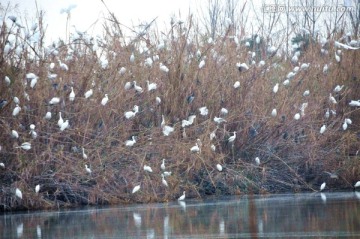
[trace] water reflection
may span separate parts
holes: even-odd
[[[210,200],[202,201],[188,200],[184,202],[173,202],[165,204],[135,205],[121,207],[54,212],[42,212],[23,214],[7,214],[0,216],[0,238],[247,238],[254,238],[289,237],[293,238],[316,237],[337,237],[360,238],[360,198],[359,192],[354,193],[324,193],[258,196],[248,196],[218,200]]]

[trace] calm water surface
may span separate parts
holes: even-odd
[[[0,238],[360,238],[360,192],[349,192],[347,193],[332,193],[290,194],[263,196],[245,196],[203,201],[193,200],[160,204],[137,205],[53,212],[23,213],[0,215]]]

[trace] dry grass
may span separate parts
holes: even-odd
[[[0,86],[1,98],[9,101],[0,111],[1,148],[0,161],[5,164],[5,168],[0,168],[0,210],[53,208],[90,204],[112,204],[132,202],[149,202],[175,200],[185,189],[188,197],[202,197],[206,195],[228,195],[250,193],[296,192],[306,190],[316,190],[323,181],[327,182],[331,190],[351,189],[354,182],[360,178],[359,157],[360,109],[348,105],[349,101],[360,99],[360,51],[342,50],[341,63],[336,63],[334,56],[335,46],[330,46],[328,55],[320,55],[320,44],[314,43],[301,56],[299,62],[310,62],[309,70],[300,70],[287,87],[282,84],[288,74],[294,67],[288,60],[278,56],[268,58],[264,43],[259,57],[267,62],[263,67],[251,66],[249,70],[240,73],[236,66],[236,62],[251,62],[247,47],[242,43],[238,46],[227,36],[214,39],[215,44],[208,44],[206,37],[194,32],[193,22],[190,17],[186,26],[173,25],[166,39],[166,48],[161,50],[156,49],[161,39],[155,30],[127,43],[117,34],[118,24],[105,25],[104,40],[95,52],[92,44],[82,38],[75,40],[68,44],[59,41],[54,48],[59,54],[44,53],[46,48],[40,43],[29,46],[16,27],[7,20],[3,22],[0,37]],[[220,108],[228,108],[229,114],[225,118],[227,122],[219,125],[216,134],[217,138],[211,142],[208,135],[217,128],[212,118],[220,115]],[[166,158],[167,170],[173,174],[166,179],[170,187],[166,188],[161,183],[161,159]],[[57,124],[59,111],[70,122],[70,128],[61,132]],[[28,72],[34,72],[40,79],[34,88],[24,84]],[[167,125],[175,127],[175,132],[168,136],[164,136],[160,125],[163,114]],[[134,89],[124,90],[124,84],[135,80],[144,89],[144,93],[136,93]],[[185,129],[181,129],[181,121],[193,114],[197,115],[194,124]],[[12,117],[14,95],[20,99],[21,113],[16,117]],[[18,40],[8,53],[4,51],[9,34],[14,34]],[[137,104],[141,109],[134,119],[126,119],[123,113],[132,109]],[[304,102],[309,102],[304,115],[299,121],[292,119]],[[145,59],[158,54],[160,60],[154,62],[152,67],[143,66]],[[197,139],[201,140],[201,154],[190,153],[190,148],[195,145]],[[147,92],[146,80],[157,83],[158,88],[153,92]],[[29,124],[35,124],[38,137],[34,140],[29,133]],[[138,137],[134,147],[126,147],[124,142],[133,136]],[[233,146],[226,141],[233,131],[237,131],[237,137]],[[17,148],[22,142],[31,142],[32,148],[27,151]],[[345,131],[341,128],[345,118],[351,118],[353,123]],[[61,104],[49,106],[48,101],[55,96],[61,98]],[[198,109],[206,105],[209,110],[208,116],[200,116]],[[323,118],[327,108],[336,110],[336,115],[331,115],[329,119]],[[99,104],[105,93],[109,95],[109,103],[105,106]],[[335,172],[340,176],[338,180],[331,179],[324,171]],[[14,196],[15,188],[21,189],[23,196],[22,201]],[[346,86],[337,95],[332,90],[337,84]],[[77,96],[74,102],[68,101],[72,86]],[[95,91],[89,100],[84,98],[84,93],[91,88]],[[132,188],[141,182],[141,191],[131,195]],[[160,61],[169,68],[168,74],[159,70]],[[68,65],[69,71],[62,70],[58,63],[59,59]],[[142,44],[148,48],[148,52],[142,54],[136,49]],[[142,169],[145,164],[152,166],[154,173],[148,173]],[[50,121],[43,119],[47,111],[51,111],[53,116]],[[110,62],[106,68],[101,67],[102,56]],[[19,132],[19,140],[11,137],[11,129]],[[331,92],[339,103],[335,105],[329,102]],[[224,172],[218,172],[215,167],[218,162],[224,166]],[[21,44],[27,46],[18,55],[15,49]],[[330,64],[329,73],[323,74],[323,64]],[[281,86],[275,95],[271,90],[277,82]],[[320,134],[319,129],[324,123],[327,127],[326,133]],[[57,74],[56,80],[48,80],[49,72]],[[198,69],[199,62],[203,59],[207,62],[204,68]],[[34,189],[37,184],[41,185],[40,193],[36,196]],[[232,88],[236,80],[242,82],[239,89]],[[91,175],[86,172],[84,164],[91,165]],[[272,108],[277,108],[277,117],[271,117]],[[196,97],[190,104],[186,98],[192,94]],[[10,76],[11,84],[7,85],[4,80],[5,76]],[[161,105],[156,105],[155,96],[161,97]],[[261,165],[255,165],[255,156],[261,159]],[[135,63],[128,60],[133,52],[135,56]],[[82,158],[82,146],[89,158]],[[127,68],[125,74],[118,73],[121,67]],[[304,97],[303,92],[308,89],[311,95]],[[55,62],[55,68],[51,71],[48,65]],[[212,143],[217,147],[214,153],[210,147]],[[29,95],[30,100],[25,100],[24,91]],[[200,59],[195,55],[198,49],[201,53]],[[239,39],[246,37],[240,34]]]

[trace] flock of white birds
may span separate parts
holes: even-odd
[[[307,71],[311,65],[310,63],[299,63],[299,58],[301,54],[298,50],[290,60],[295,66],[293,70],[287,74],[283,83],[276,83],[272,89],[273,94],[277,94],[282,88],[290,84],[292,79],[301,71]],[[72,85],[67,99],[57,96],[47,100],[48,105],[59,105],[66,101],[73,102],[79,98],[90,99],[93,95],[96,89],[94,83],[91,88],[86,91],[83,96],[79,96]],[[30,101],[30,96],[26,91],[33,89],[44,80],[35,73],[27,73],[23,82],[24,100]],[[217,116],[212,119],[216,128],[209,136],[211,141],[216,139],[216,131],[220,124],[227,122],[228,109],[222,108]],[[254,59],[248,63],[243,62],[239,62],[233,65],[241,72],[247,71],[254,67],[264,67],[267,63],[263,60],[259,61],[257,65]],[[28,142],[22,142],[17,148],[27,151],[32,149],[32,144],[38,136],[34,123],[29,126],[29,133],[34,141]],[[338,49],[334,52],[334,59],[337,63],[341,61],[342,52],[340,48],[355,50],[359,48],[343,44],[339,42],[335,41],[335,45]],[[22,103],[17,96],[13,96],[13,104],[12,117],[18,117],[21,115],[23,106],[27,103]],[[161,127],[163,135],[166,137],[171,136],[177,128],[167,123],[164,115],[162,115]],[[65,131],[71,129],[71,122],[67,119],[63,119],[61,110],[58,114],[57,125],[60,131]],[[135,81],[125,83],[124,88],[126,91],[133,90],[138,94],[142,94],[145,89]],[[162,159],[161,167],[161,181],[164,188],[169,186],[166,177],[170,176],[172,172],[166,171],[165,163],[165,159]],[[153,57],[148,57],[140,64],[144,67],[150,68],[153,67],[156,61],[160,61],[159,57],[156,53]],[[139,113],[139,105],[134,105],[133,109],[128,111],[124,112],[124,117],[128,120],[134,119]],[[184,129],[193,125],[197,115],[193,114],[181,121],[181,128]],[[342,91],[345,86],[337,85],[329,95],[329,102],[334,105],[338,102],[332,94],[336,94]],[[13,51],[18,52],[15,40],[6,42],[4,53],[9,54]],[[203,146],[201,140],[197,139],[193,146],[189,149],[190,153],[200,154]],[[299,112],[294,115],[294,120],[300,120],[305,114],[305,110],[308,106],[307,101],[301,105]],[[206,67],[206,59],[199,50],[196,54],[199,58],[198,71]],[[136,54],[131,53],[129,60],[130,64],[134,64],[136,55],[145,52],[149,53],[149,49],[144,49],[147,47],[143,46]],[[146,81],[147,92],[156,92],[158,88],[158,83]],[[137,138],[134,134],[131,139],[127,139],[123,144],[127,147],[134,147],[137,142]],[[49,79],[56,79],[57,75],[52,71],[56,66],[56,62],[49,63]],[[203,106],[197,109],[199,113],[203,118],[210,114],[207,106]],[[104,94],[103,98],[99,102],[99,106],[105,107],[111,99],[108,94]],[[65,72],[69,71],[69,68],[65,61],[57,60],[58,67]],[[228,143],[233,145],[237,138],[237,132],[233,131],[232,135],[227,139]],[[346,130],[353,121],[349,118],[345,118],[341,129]],[[168,73],[170,68],[161,62],[158,64],[161,72]],[[37,35],[36,32],[37,26],[33,25],[32,32],[28,38],[32,42]],[[58,58],[58,51],[51,47],[46,51],[56,58]],[[360,100],[350,100],[349,106],[356,107],[360,107]],[[11,137],[17,139],[21,138],[19,134],[15,129],[11,129]],[[44,117],[50,123],[54,112],[48,111]],[[154,173],[150,165],[144,165],[143,170],[147,173]],[[323,117],[328,118],[330,114],[336,114],[335,110],[329,108]],[[15,188],[15,195],[22,200],[22,192],[20,188]],[[7,86],[11,87],[12,79],[6,75],[4,81]],[[103,68],[108,67],[108,60],[102,58],[100,61]],[[141,190],[141,182],[132,189],[133,194]],[[320,135],[326,133],[326,123],[319,128]],[[328,71],[331,63],[324,65],[322,70],[325,75]],[[223,167],[220,163],[213,166],[220,172],[223,172]],[[121,67],[119,71],[119,75],[124,75],[127,71],[126,67]],[[237,89],[241,87],[240,81],[236,81],[233,85],[233,89]],[[91,175],[93,170],[87,165],[85,165],[85,172]],[[254,165],[261,165],[260,157],[254,158]],[[166,47],[163,41],[158,45],[157,50],[161,50]],[[271,117],[277,117],[277,110],[275,107],[271,112]],[[160,97],[156,95],[155,102],[159,106],[162,102]],[[12,16],[8,18],[16,25],[17,23],[17,18]],[[310,88],[303,93],[304,98],[311,94]],[[40,192],[41,185],[36,185],[35,190],[36,195]],[[275,52],[277,48],[270,46],[268,52]],[[83,147],[82,150],[82,155],[84,159],[88,158]],[[255,44],[261,44],[259,35],[255,40]],[[216,151],[216,146],[211,143],[210,147],[212,151]],[[325,181],[320,188],[321,192],[325,189],[326,184]],[[177,200],[185,200],[185,192]],[[5,164],[0,161],[0,166],[4,169],[6,168]],[[360,186],[360,180],[354,186],[355,188]],[[253,59],[257,53],[250,52]],[[250,46],[250,42],[246,42],[245,47]],[[208,43],[214,44],[212,38]]]

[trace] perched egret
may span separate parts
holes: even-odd
[[[20,102],[19,98],[15,96],[14,98],[13,96],[13,100],[15,104],[20,104]]]
[[[185,199],[185,192],[184,190],[182,196],[179,197],[178,200],[181,201]]]
[[[190,151],[193,153],[199,153],[200,152],[200,148],[198,142],[200,142],[200,139],[197,139],[197,141],[196,145],[190,148]]]
[[[162,178],[162,184],[166,187],[168,187],[168,184],[166,180],[165,181],[165,177],[164,174],[161,174]]]
[[[360,100],[355,101],[357,100],[352,100],[349,102],[349,106],[360,107]]]
[[[92,173],[92,171],[88,166],[86,163],[85,168],[86,172],[90,174]]]
[[[135,135],[134,137],[133,135],[131,140],[127,140],[125,141],[125,145],[129,147],[132,147],[136,142]]]
[[[7,76],[5,76],[5,83],[9,86],[11,83],[11,81],[9,77]]]
[[[162,159],[162,163],[161,166],[160,166],[163,171],[165,170],[165,159]]]
[[[342,126],[343,130],[345,131],[347,129],[348,125],[346,121],[345,120]]]
[[[134,187],[132,191],[132,195],[133,194],[140,190],[140,185],[138,185]]]
[[[272,118],[273,117],[276,117],[277,115],[277,110],[274,108],[271,113]]]
[[[49,102],[50,105],[54,105],[60,103],[60,98],[58,97],[53,97]]]
[[[61,112],[59,112],[59,116],[58,125],[60,128],[64,122],[64,121],[61,115]],[[50,112],[50,114],[51,114],[51,113]]]
[[[352,120],[349,118],[345,118],[345,122],[348,124],[352,124]]]
[[[327,111],[326,111],[324,116],[327,120],[330,116],[330,112],[328,108]]]
[[[30,150],[31,148],[31,143],[27,142],[22,143],[20,146],[16,147],[19,148],[26,150]]]
[[[213,152],[217,151],[216,150],[216,146],[213,144],[212,143],[210,147]]]
[[[17,104],[12,113],[13,116],[17,116],[21,110],[21,107]]]
[[[335,59],[337,63],[338,61],[338,64],[341,60],[340,56],[338,54],[337,55],[335,51]]]
[[[40,185],[39,184],[35,186],[35,193],[38,194],[40,190]]]
[[[225,108],[221,108],[220,113],[220,115],[225,116],[228,114],[228,110]]]
[[[63,131],[69,127],[69,122],[67,119],[66,121],[62,123],[60,127],[60,131]]]
[[[169,70],[168,67],[161,63],[160,64],[160,70],[166,73],[170,71]]]
[[[249,68],[246,63],[237,63],[236,66],[238,68],[239,72],[247,71]]]
[[[153,172],[152,168],[150,166],[146,165],[143,166],[144,171],[151,172]]]
[[[320,187],[320,191],[323,191],[325,189],[326,185],[326,184],[327,183],[323,182]]]
[[[205,59],[201,60],[198,66],[199,69],[202,69],[205,65],[205,60],[203,60]]]
[[[124,114],[127,119],[132,119],[130,118],[136,117],[134,116],[138,113],[139,109],[139,108],[136,104],[133,108],[133,111],[128,111],[124,113]]]
[[[5,168],[5,164],[1,162],[0,165],[0,167],[4,169]]]
[[[326,74],[328,72],[329,68],[327,64],[325,64],[323,68],[323,73]]]
[[[150,83],[147,79],[146,83],[147,81],[147,85],[148,91],[152,91],[157,89],[157,84],[155,83]]]
[[[289,72],[286,78],[288,79],[292,79],[296,74],[294,72],[290,72],[290,74]]]
[[[234,131],[233,134],[233,136],[231,136],[228,138],[228,142],[230,143],[234,142],[234,141],[236,138],[236,131]]]
[[[173,131],[174,133],[174,128],[170,126],[166,125],[162,128],[163,130],[162,129],[164,136],[169,136]]]
[[[152,67],[153,61],[151,57],[149,57],[145,59],[145,61],[144,65],[150,68]]]
[[[19,139],[19,135],[17,131],[16,130],[12,130],[11,133],[12,137],[17,139],[18,137]]]
[[[223,123],[221,122],[226,122],[226,120],[222,118],[218,117],[215,116],[214,118],[214,122],[218,124]]]
[[[305,97],[310,95],[310,91],[309,90],[305,90],[303,94],[304,98]]]
[[[278,91],[279,87],[279,83],[277,83],[273,88],[273,92],[276,94]]]
[[[233,86],[235,89],[239,88],[240,86],[240,82],[238,81],[236,81]]]
[[[102,99],[101,103],[104,107],[107,103],[108,101],[108,94],[105,94],[104,98]]]
[[[296,120],[299,120],[300,118],[300,114],[298,113],[297,112],[294,116],[295,121]]]
[[[320,129],[320,134],[323,134],[324,133],[326,129],[326,125],[323,125]]]
[[[337,104],[337,102],[335,98],[333,97],[331,93],[330,94],[329,99],[331,103],[336,104]]]
[[[189,126],[193,124],[194,120],[196,117],[196,115],[190,115],[187,120],[182,120],[182,128]]]
[[[38,79],[37,77],[33,78],[32,78],[30,82],[30,87],[33,88],[34,88],[37,83]]]
[[[283,83],[284,86],[286,86],[290,84],[290,82],[287,78]]]
[[[86,91],[84,95],[86,99],[87,99],[92,96],[93,92],[93,90],[91,89],[87,91],[87,93]]]
[[[345,85],[339,86],[341,85],[337,85],[334,89],[334,93],[335,91],[336,93],[341,91],[344,86]]]
[[[200,114],[200,115],[204,116],[208,115],[208,110],[206,106],[202,107],[199,108]]]
[[[143,91],[142,87],[138,86],[136,83],[136,81],[133,81],[133,85],[136,92],[140,93],[144,92]]]
[[[83,159],[86,159],[84,160],[88,159],[88,157],[86,153],[85,152],[84,148],[82,148],[82,155]]]
[[[161,98],[160,97],[156,97],[156,104],[159,105],[161,104]]]
[[[167,176],[171,176],[172,173],[167,171],[163,171],[165,172],[163,173],[165,177],[166,176],[167,178]]]
[[[22,193],[20,189],[18,188],[16,188],[15,193],[15,194],[18,198],[22,199]]]
[[[215,130],[210,133],[210,140],[212,140],[216,138],[216,133],[217,127]]]
[[[74,101],[75,97],[75,93],[73,89],[73,87],[71,87],[71,93],[69,95],[69,99],[70,101]]]
[[[354,188],[360,187],[360,181],[357,181],[354,186]]]
[[[126,82],[124,86],[124,89],[127,90],[131,89],[133,85],[131,82]]]
[[[301,67],[300,65],[301,70],[307,70],[309,68],[310,64],[311,63],[302,63]]]
[[[134,63],[133,62],[135,61],[135,57],[133,52],[130,57],[130,62]]]
[[[256,157],[255,160],[256,165],[260,165],[260,158],[258,157]]]
[[[221,172],[223,169],[223,167],[219,164],[217,164],[216,167],[219,172]]]

